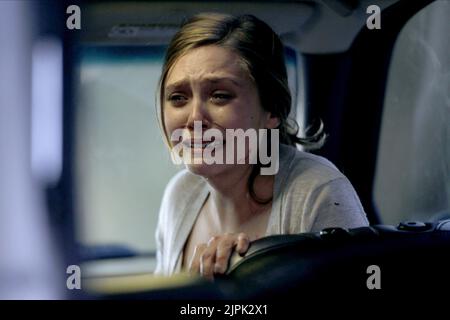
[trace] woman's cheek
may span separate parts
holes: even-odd
[[[246,130],[246,129],[254,127],[252,124],[252,121],[250,116],[241,114],[235,114],[231,117],[223,117],[221,123],[223,123],[225,128],[240,129]]]
[[[243,129],[254,128],[257,121],[258,115],[258,108],[253,105],[255,101],[250,101],[247,99],[243,99],[239,101],[236,101],[227,108],[223,108],[223,114],[221,114],[223,123],[227,123],[229,128],[241,128]]]
[[[183,123],[182,120],[181,114],[178,112],[174,112],[171,108],[167,108],[165,112],[164,119],[165,126],[166,130],[170,133],[178,127]]]
[[[224,128],[239,128],[239,125],[241,121],[242,123],[242,118],[240,114],[235,110],[233,110],[230,108],[227,109],[225,108],[217,110],[215,113],[213,117],[215,122]]]
[[[174,124],[173,119],[170,118],[170,115],[165,115],[164,124],[165,133],[169,141],[170,141],[173,133],[175,129],[175,128]]]

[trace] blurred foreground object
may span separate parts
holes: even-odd
[[[0,213],[0,299],[55,299],[60,297],[63,289],[58,283],[65,275],[65,268],[59,266],[59,261],[52,246],[49,219],[46,209],[43,188],[33,177],[31,170],[31,115],[32,87],[40,82],[39,90],[43,89],[47,82],[58,81],[49,75],[44,79],[38,78],[40,74],[33,74],[32,70],[39,69],[41,60],[36,62],[32,57],[33,48],[36,43],[36,22],[31,1],[8,1],[0,1],[0,38],[2,42],[0,54]],[[48,101],[46,95],[48,91],[40,91],[40,101]],[[56,97],[58,92],[53,93]]]

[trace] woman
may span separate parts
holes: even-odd
[[[161,123],[168,144],[173,149],[181,140],[184,156],[188,154],[199,161],[192,161],[168,183],[162,202],[156,236],[158,248],[156,273],[170,274],[184,270],[200,274],[209,279],[226,271],[230,254],[235,250],[242,254],[248,249],[249,242],[268,235],[317,231],[327,227],[360,227],[368,224],[363,208],[350,182],[327,159],[296,150],[296,143],[311,148],[322,143],[324,136],[322,132],[310,138],[302,139],[297,137],[298,128],[288,117],[291,106],[291,96],[289,91],[282,42],[269,26],[251,15],[235,17],[221,14],[201,14],[190,19],[172,39],[167,52],[160,82]],[[227,129],[259,130],[266,129],[279,133],[279,171],[269,176],[260,174],[261,163],[206,163],[203,152],[214,142],[216,155],[232,142],[225,138],[213,140],[193,134],[199,124],[202,131],[215,130],[224,135]],[[245,159],[249,160],[251,147],[245,146]],[[175,132],[182,132],[177,141],[172,140]]]

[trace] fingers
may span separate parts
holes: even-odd
[[[246,253],[248,249],[250,244],[250,240],[248,236],[244,233],[240,233],[237,238],[237,242],[236,249],[237,252],[242,255]]]
[[[208,242],[208,244],[206,248],[200,258],[200,271],[201,275],[210,280],[212,280],[214,276],[214,267],[217,247],[220,240],[219,237],[212,237]]]
[[[207,279],[213,280],[215,274],[222,274],[226,272],[231,254],[235,248],[238,253],[242,255],[248,250],[250,242],[249,238],[244,232],[239,234],[228,234],[212,237],[207,244],[201,244],[196,246],[192,257],[190,261],[189,268],[189,273],[199,273]]]
[[[227,269],[229,260],[234,247],[236,243],[235,238],[231,237],[227,237],[222,241],[218,244],[216,252],[216,257],[214,269],[214,273],[219,274],[224,274]]]
[[[200,259],[204,251],[206,250],[207,246],[206,244],[200,244],[196,246],[193,254],[189,264],[189,272],[192,274],[196,274],[200,273]]]

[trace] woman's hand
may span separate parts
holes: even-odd
[[[244,233],[234,234],[227,233],[227,234],[212,237],[207,244],[200,244],[196,246],[192,257],[189,264],[189,273],[199,273],[206,278],[211,280],[214,278],[214,274],[222,274],[226,271],[231,254],[235,250],[241,255],[248,251],[250,241],[249,237]]]

